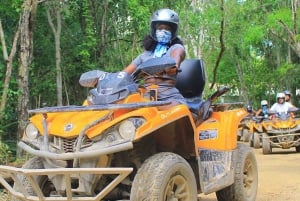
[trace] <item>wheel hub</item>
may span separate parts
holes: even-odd
[[[169,181],[166,188],[165,195],[166,201],[189,201],[189,195],[187,183],[185,179],[185,178],[180,175],[174,175]]]
[[[249,161],[247,160],[245,164],[244,171],[244,180],[243,178],[244,184],[244,188],[247,195],[251,195],[253,190],[253,180],[254,182],[253,167],[251,161]]]

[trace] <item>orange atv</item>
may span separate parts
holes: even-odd
[[[273,116],[272,120],[264,121],[263,120],[261,128],[262,132],[261,141],[263,154],[268,154],[272,153],[272,148],[278,147],[276,148],[289,149],[295,147],[296,151],[300,153],[300,118],[293,118],[293,114],[299,110],[297,108],[293,108],[285,112],[280,113],[269,111],[269,114]]]
[[[252,118],[249,123],[249,134],[250,132],[249,143],[250,147],[257,149],[261,148],[261,141],[262,143],[261,137],[264,132],[264,127],[266,124],[267,126],[270,121],[269,119],[261,116],[257,116],[259,117],[252,117]]]
[[[201,100],[201,96],[205,82],[204,69],[201,60],[193,59],[184,61],[181,66],[182,71],[178,75],[177,87],[186,98],[188,105],[182,104],[160,111],[159,106],[169,105],[169,101],[156,100],[158,91],[157,86],[143,87],[143,80],[145,76],[161,74],[165,70],[173,67],[176,63],[171,59],[155,59],[140,66],[132,76],[123,72],[113,73],[94,71],[84,73],[81,77],[80,83],[85,86],[96,87],[90,91],[90,95],[82,106],[47,107],[28,111],[33,115],[18,146],[33,156],[20,168],[5,166],[0,166],[0,182],[7,189],[14,200],[32,200],[65,201],[69,200],[100,201],[126,200],[137,201],[169,201],[173,200],[188,201],[196,201],[201,193],[207,194],[215,192],[219,201],[255,201],[258,184],[257,164],[253,151],[247,146],[237,143],[237,131],[238,123],[248,114],[244,108],[227,109],[236,104],[212,104],[218,97],[227,92],[228,88],[221,88],[205,101]],[[13,186],[8,183],[8,178],[13,180]]]
[[[241,121],[238,127],[237,140],[243,142],[249,142],[250,140],[251,135],[250,131],[250,127],[252,122],[253,115],[251,114],[247,115],[245,118],[244,117]]]

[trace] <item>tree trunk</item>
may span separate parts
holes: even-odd
[[[1,19],[0,20],[0,35],[2,47],[3,55],[6,65],[6,72],[3,90],[2,93],[0,108],[0,123],[3,118],[5,108],[6,104],[7,97],[9,86],[11,76],[12,68],[12,63],[16,53],[16,49],[17,43],[19,36],[20,31],[19,27],[19,25],[14,37],[14,38],[10,55],[8,56],[6,44],[5,42],[4,31],[3,31]]]
[[[105,53],[106,45],[106,40],[107,24],[107,20],[106,22],[108,7],[108,0],[104,0],[103,3],[103,12],[101,26],[100,36],[101,40],[100,45],[99,51],[100,49],[100,56],[99,54],[100,58],[104,51]]]
[[[51,2],[53,6],[51,8],[50,3],[47,2],[46,9],[48,22],[53,32],[55,41],[55,46],[56,58],[55,56],[56,62],[56,74],[57,94],[57,103],[58,107],[63,105],[62,100],[62,78],[61,59],[61,50],[60,46],[61,26],[61,20],[62,22],[61,15],[61,9],[59,3],[61,2]],[[56,28],[53,22],[53,16],[55,16],[56,20]],[[53,13],[52,15],[50,14]]]
[[[241,63],[242,61],[240,62],[238,57],[237,59],[237,57],[233,55],[232,58],[234,58],[234,62],[236,67],[236,71],[239,79],[240,85],[241,86],[240,89],[241,91],[239,93],[239,98],[240,96],[243,100],[243,101],[248,103],[250,102],[249,99],[248,92],[244,78],[243,71]]]
[[[31,63],[32,59],[33,49],[33,40],[34,22],[37,6],[37,0],[25,0],[23,4],[22,9],[20,27],[20,58],[18,78],[18,87],[20,93],[18,99],[18,118],[19,122],[18,127],[18,134],[21,135],[27,123],[28,119],[28,110],[29,96],[28,83],[29,67]]]

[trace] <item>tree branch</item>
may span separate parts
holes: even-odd
[[[217,70],[219,66],[219,64],[221,60],[226,48],[225,45],[224,38],[225,26],[224,11],[225,13],[224,4],[224,0],[222,0],[221,4],[221,8],[220,8],[222,12],[222,18],[220,26],[220,37],[219,35],[220,44],[221,48],[214,67],[213,72],[213,79],[212,83],[210,87],[210,89],[213,89],[214,85],[215,85],[216,81]]]
[[[40,4],[38,3],[42,3],[48,0],[38,0],[37,3]]]
[[[297,43],[296,42],[294,38],[295,35],[284,22],[280,19],[277,21],[281,24],[288,34],[289,37],[293,43]]]
[[[53,23],[52,17],[51,17],[49,5],[47,3],[46,7],[46,11],[48,22],[54,34],[56,33],[56,31],[55,27]]]
[[[20,16],[19,23],[19,24],[13,40],[12,48],[9,56],[8,57],[7,49],[5,41],[4,33],[1,20],[0,18],[0,36],[1,40],[2,48],[4,59],[6,63],[6,71],[2,94],[1,98],[0,111],[0,121],[1,121],[3,117],[6,104],[7,97],[9,86],[12,71],[12,67],[13,59],[16,53],[18,38],[19,40],[20,30],[20,22],[21,18]]]

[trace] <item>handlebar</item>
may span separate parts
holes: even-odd
[[[212,102],[213,102],[219,97],[226,93],[228,90],[229,92],[229,87],[222,87],[220,88],[210,96],[209,100]]]

